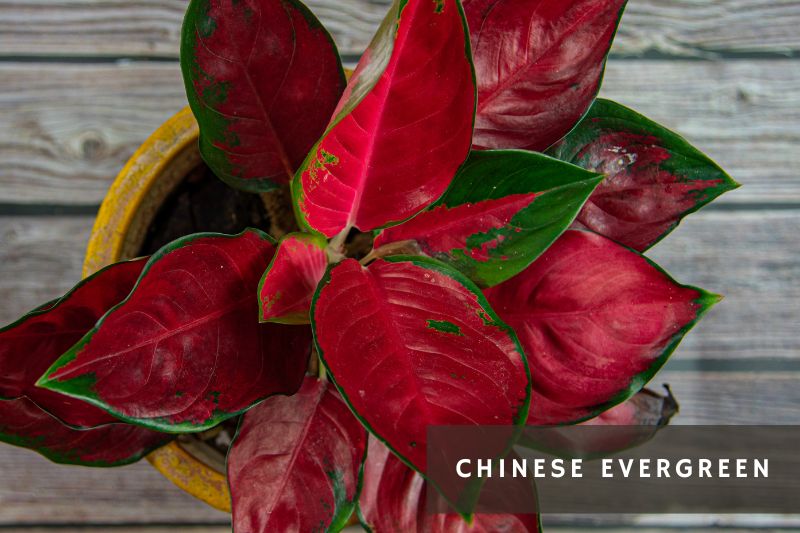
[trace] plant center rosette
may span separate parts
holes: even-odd
[[[677,282],[643,254],[688,215],[738,185],[683,138],[620,104],[597,98],[608,52],[625,5],[624,0],[396,0],[347,83],[334,41],[309,9],[296,0],[191,0],[183,27],[181,61],[188,99],[199,126],[199,150],[207,165],[226,185],[251,193],[282,192],[300,230],[277,236],[251,227],[237,234],[194,233],[170,242],[147,258],[114,264],[87,278],[62,298],[43,305],[0,332],[0,438],[62,462],[92,466],[128,464],[178,435],[203,432],[240,419],[226,461],[236,532],[339,530],[355,517],[373,531],[539,531],[536,515],[428,514],[425,493],[440,489],[428,478],[427,429],[432,426],[608,424],[664,424],[677,409],[674,400],[643,388],[719,296]]]

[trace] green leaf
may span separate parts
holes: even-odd
[[[375,241],[375,248],[393,243],[408,242],[425,254],[452,265],[483,287],[490,287],[507,280],[521,272],[546,250],[571,224],[587,199],[602,180],[602,176],[534,152],[508,150],[473,152],[441,200],[428,210],[400,226],[389,228],[380,233]]]

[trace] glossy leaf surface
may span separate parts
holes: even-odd
[[[510,425],[524,422],[528,408],[529,382],[526,362],[515,335],[494,313],[477,287],[457,271],[435,260],[425,258],[394,257],[375,261],[367,268],[350,258],[329,269],[318,290],[312,308],[312,321],[318,353],[345,399],[372,432],[421,472],[426,472],[427,425]]]
[[[338,531],[344,526],[355,509],[360,467],[366,450],[367,434],[333,386],[314,377],[307,376],[301,389],[291,397],[278,396],[270,398],[245,414],[228,457],[228,477],[232,495],[234,531],[238,533],[264,533],[276,531]]]
[[[517,148],[541,151],[560,139],[573,127],[589,108],[600,87],[607,55],[626,1],[622,0],[464,0],[464,7],[469,23],[479,94],[473,146],[480,149],[499,148]]]
[[[371,435],[364,470],[363,486],[359,502],[359,513],[363,525],[375,533],[388,532],[421,533],[529,533],[540,531],[537,515],[500,515],[476,514],[471,526],[457,514],[435,514],[426,512],[427,490],[432,490],[425,479],[392,454],[388,448]]]
[[[528,423],[545,425],[577,422],[593,417],[625,400],[642,388],[662,365],[686,333],[719,298],[694,287],[680,285],[644,257],[599,235],[584,231],[568,230],[532,265],[520,275],[487,291],[487,297],[502,318],[515,329],[533,368],[531,409]]]
[[[482,287],[491,286],[511,278],[526,268],[569,226],[602,177],[537,153],[518,151],[485,151],[472,153],[441,200],[433,207],[401,225],[384,230],[375,240],[375,248],[393,242],[411,241],[425,254],[450,264],[464,273]]]
[[[130,425],[118,423],[105,425],[96,429],[82,430],[72,429],[46,413],[30,400],[25,397],[14,400],[0,400],[0,441],[34,450],[56,463],[103,467],[120,466],[137,461],[151,451],[167,443],[173,436]]]
[[[309,314],[312,298],[318,284],[326,270],[328,262],[326,252],[327,240],[318,236],[309,234],[293,233],[282,238],[270,265],[264,275],[259,286],[260,308],[260,321],[265,322],[272,322],[288,324],[306,324],[310,323]]]
[[[301,2],[294,0],[191,0],[184,23],[181,50],[181,61],[188,99],[201,130],[200,147],[204,159],[219,177],[232,186],[251,191],[265,191],[288,182],[328,123],[345,85],[343,70],[333,41],[321,24]]]
[[[365,232],[409,218],[441,196],[469,152],[475,103],[474,79],[466,28],[459,2],[455,0],[395,0],[387,16],[360,62],[338,106],[334,120],[323,138],[314,148],[292,183],[298,218],[310,228],[331,237],[353,226]]]
[[[700,208],[722,194],[739,186],[721,168],[678,135],[637,113],[612,101],[598,99],[582,122],[563,140],[550,150],[554,156],[607,176],[586,204],[577,219],[576,225],[600,233],[636,250],[644,251],[673,230],[684,216]]]
[[[88,401],[125,420],[163,431],[197,431],[208,428],[241,412],[260,400],[277,393],[293,393],[301,384],[310,351],[310,332],[308,327],[258,324],[257,285],[274,251],[272,240],[258,230],[248,230],[239,235],[199,234],[180,239],[163,248],[152,257],[130,296],[107,314],[80,342],[56,362],[40,382],[42,386]]]
[[[56,360],[82,338],[106,312],[125,298],[130,293],[147,260],[140,259],[116,264],[104,269],[84,280],[62,298],[33,311],[14,323],[0,330],[0,399],[9,400],[27,397],[43,409],[67,424],[77,427],[92,427],[118,421],[106,412],[82,401],[48,390],[36,387],[35,383]]]

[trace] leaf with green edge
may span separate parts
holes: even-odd
[[[591,418],[624,401],[641,389],[663,365],[685,335],[720,297],[691,286],[680,285],[645,257],[602,236],[585,231],[568,230],[535,262],[521,274],[502,284],[487,290],[485,294],[501,318],[514,328],[535,370],[532,381],[533,391],[528,425],[540,425],[576,423]]]
[[[367,434],[333,386],[314,377],[307,376],[300,390],[291,397],[279,396],[267,399],[244,415],[228,455],[227,468],[232,499],[234,531],[238,533],[264,533],[276,531],[339,531],[344,527],[355,509],[361,477],[361,465],[366,451]]]
[[[328,241],[319,235],[300,233],[291,233],[282,238],[275,254],[259,285],[260,313],[260,321],[287,324],[310,324],[309,312],[313,295],[319,282],[326,271],[328,260],[326,249]]]
[[[724,193],[739,187],[720,167],[678,135],[630,109],[609,100],[597,99],[587,115],[570,134],[548,151],[551,155],[607,176],[577,216],[576,226],[598,232],[640,252],[648,249],[677,227],[683,217],[699,209]]]
[[[331,124],[323,137],[312,150],[293,180],[292,188],[297,218],[306,229],[321,233],[330,238],[355,227],[364,232],[402,221],[414,215],[440,197],[467,156],[470,148],[476,95],[466,23],[458,0],[395,0],[371,44],[362,57],[338,106]]]
[[[51,365],[86,334],[106,312],[121,301],[130,293],[146,263],[146,258],[113,264],[85,279],[63,297],[39,307],[12,324],[0,329],[0,400],[12,400],[27,397],[42,409],[68,425],[75,427],[94,427],[119,421],[102,410],[85,402],[33,385]]]
[[[256,290],[260,279],[274,252],[273,239],[258,230],[249,229],[238,235],[198,234],[184,237],[162,248],[149,261],[131,294],[102,318],[84,338],[54,363],[37,385],[92,403],[121,419],[153,429],[170,432],[202,431],[238,414],[272,394],[293,394],[301,385],[310,353],[310,327],[259,324]]]
[[[668,425],[673,416],[679,411],[679,406],[669,387],[665,385],[667,395],[662,395],[649,389],[643,389],[625,401],[593,418],[582,423],[583,425],[650,426],[663,426]]]
[[[188,100],[200,127],[200,147],[203,157],[218,177],[230,185],[248,191],[267,191],[288,183],[310,149],[323,133],[345,86],[344,74],[336,47],[327,30],[299,0],[191,0],[186,13],[181,40],[181,63]]]
[[[383,230],[375,239],[375,248],[392,243],[411,241],[421,252],[451,265],[464,273],[480,286],[490,287],[517,275],[543,253],[574,220],[587,198],[602,180],[601,176],[537,153],[521,151],[473,151],[443,197],[432,207],[401,225]]]
[[[427,466],[427,427],[433,425],[521,425],[527,417],[530,390],[528,369],[524,354],[513,331],[497,317],[478,288],[462,274],[443,263],[429,258],[397,256],[376,260],[366,268],[351,258],[329,268],[314,297],[311,314],[318,355],[345,399],[367,428],[413,467],[424,474]]]
[[[591,459],[603,458],[641,445],[651,440],[661,428],[669,424],[670,420],[678,412],[679,407],[669,387],[665,385],[667,395],[662,395],[644,388],[624,402],[615,406],[595,417],[574,426],[527,428],[518,442],[520,446],[536,449],[561,457]],[[580,426],[591,426],[599,429],[574,429]]]
[[[607,55],[627,0],[464,0],[464,7],[470,29],[479,96],[473,144],[479,149],[516,148],[541,151],[560,139],[576,124],[589,108],[600,89]]]
[[[123,466],[137,461],[151,451],[168,443],[174,436],[127,424],[115,423],[92,429],[84,430],[74,429],[65,425],[41,409],[33,402],[25,397],[13,400],[0,400],[0,441],[33,450],[56,463],[75,465],[101,467]]]
[[[375,437],[370,435],[367,457],[364,466],[364,479],[358,507],[360,520],[365,529],[378,533],[387,532],[420,533],[534,533],[541,530],[538,515],[484,514],[474,514],[472,526],[457,514],[435,514],[427,510],[429,484],[423,477],[405,464]]]

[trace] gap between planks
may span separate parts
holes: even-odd
[[[139,0],[133,3],[123,0],[92,2],[85,0],[0,0],[0,49],[3,55],[64,56],[177,57],[181,25],[186,4],[185,0]],[[679,0],[630,0],[614,45],[614,54],[629,55],[654,54],[672,57],[781,55],[794,56],[800,51],[797,23],[800,18],[800,2],[795,0]],[[342,54],[361,54],[388,9],[391,0],[307,0],[307,4],[332,33]]]
[[[186,104],[178,65],[137,63],[124,65],[106,64],[0,64],[0,204],[99,205],[111,181],[135,149],[162,122]],[[773,205],[800,204],[800,175],[796,172],[795,155],[800,147],[800,68],[786,69],[787,61],[694,62],[690,61],[635,61],[609,62],[602,96],[620,101],[677,131],[721,164],[743,187],[718,199],[717,205],[750,204]]]

